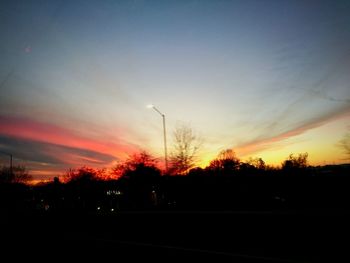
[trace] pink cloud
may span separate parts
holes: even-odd
[[[24,118],[0,116],[0,134],[20,138],[55,144],[64,146],[89,150],[101,153],[108,154],[118,157],[124,157],[128,153],[134,152],[137,148],[136,146],[125,143],[121,141],[117,142],[111,142],[87,138],[76,134],[69,130],[61,127]]]

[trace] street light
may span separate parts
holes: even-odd
[[[165,172],[169,171],[168,170],[168,166],[167,153],[167,148],[166,133],[165,116],[164,114],[157,109],[154,105],[150,104],[146,106],[148,107],[147,108],[151,109],[152,108],[158,113],[162,116],[163,123],[163,127],[164,143],[164,147],[165,163]]]

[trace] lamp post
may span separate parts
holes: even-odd
[[[168,165],[167,152],[167,148],[166,133],[165,116],[164,114],[157,109],[154,105],[151,104],[146,107],[148,108],[152,108],[158,113],[161,115],[163,123],[163,131],[164,141],[164,145],[165,167],[165,172],[169,171],[168,170]]]

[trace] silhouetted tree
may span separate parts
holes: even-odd
[[[291,153],[287,159],[283,161],[282,165],[282,169],[285,170],[299,169],[306,168],[308,165],[308,153],[301,153],[297,155],[299,156],[295,156],[292,154]]]
[[[208,167],[210,171],[218,172],[222,174],[227,174],[231,173],[239,168],[240,162],[239,158],[236,156],[235,152],[231,149],[227,149],[225,150],[224,150],[219,153],[217,158],[211,161]]]
[[[193,130],[190,126],[185,124],[181,124],[176,127],[173,134],[174,142],[174,148],[171,154],[170,161],[170,167],[169,172],[173,174],[186,174],[189,170],[195,166],[198,151],[202,143],[200,138],[195,134]]]
[[[59,177],[54,177],[53,180],[53,182],[55,185],[60,184],[60,180]]]
[[[156,167],[157,160],[148,153],[144,151],[129,157],[126,161],[117,165],[113,169],[115,174],[119,175],[121,184],[125,192],[124,198],[127,203],[129,207],[134,208],[141,209],[150,208],[157,204],[158,200],[158,190],[158,183],[161,173],[160,169]]]
[[[200,167],[197,167],[190,169],[188,173],[189,176],[201,176],[205,174],[205,170]]]
[[[86,166],[76,169],[69,169],[64,176],[64,180],[66,181],[66,188],[67,202],[75,209],[80,212],[95,209],[96,205],[96,201],[100,198],[101,193],[99,186],[102,178],[98,176],[98,170]],[[57,198],[53,198],[54,201]]]
[[[119,177],[129,177],[133,175],[136,176],[142,176],[146,177],[150,175],[156,175],[160,174],[160,170],[157,167],[157,160],[151,155],[145,151],[143,151],[138,154],[135,154],[131,156],[124,162],[120,163],[115,166],[114,166],[112,170],[115,175]]]
[[[100,179],[98,175],[98,171],[92,168],[90,168],[85,166],[78,169],[69,169],[64,176],[64,180],[67,182],[80,182],[82,183],[87,182],[96,181]]]
[[[339,145],[344,151],[344,152],[347,156],[347,160],[350,160],[350,133],[346,133],[348,134],[345,134],[343,138],[339,141]]]
[[[246,163],[252,166],[257,169],[261,170],[265,170],[266,169],[266,165],[262,158],[249,158]]]
[[[3,166],[0,171],[0,182],[5,183],[26,183],[32,179],[32,177],[28,172],[24,166],[22,166],[18,165],[11,168],[6,166]]]

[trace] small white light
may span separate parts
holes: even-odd
[[[111,211],[112,213],[114,210],[114,208],[112,208]]]
[[[97,210],[100,210],[100,207],[97,207]]]

